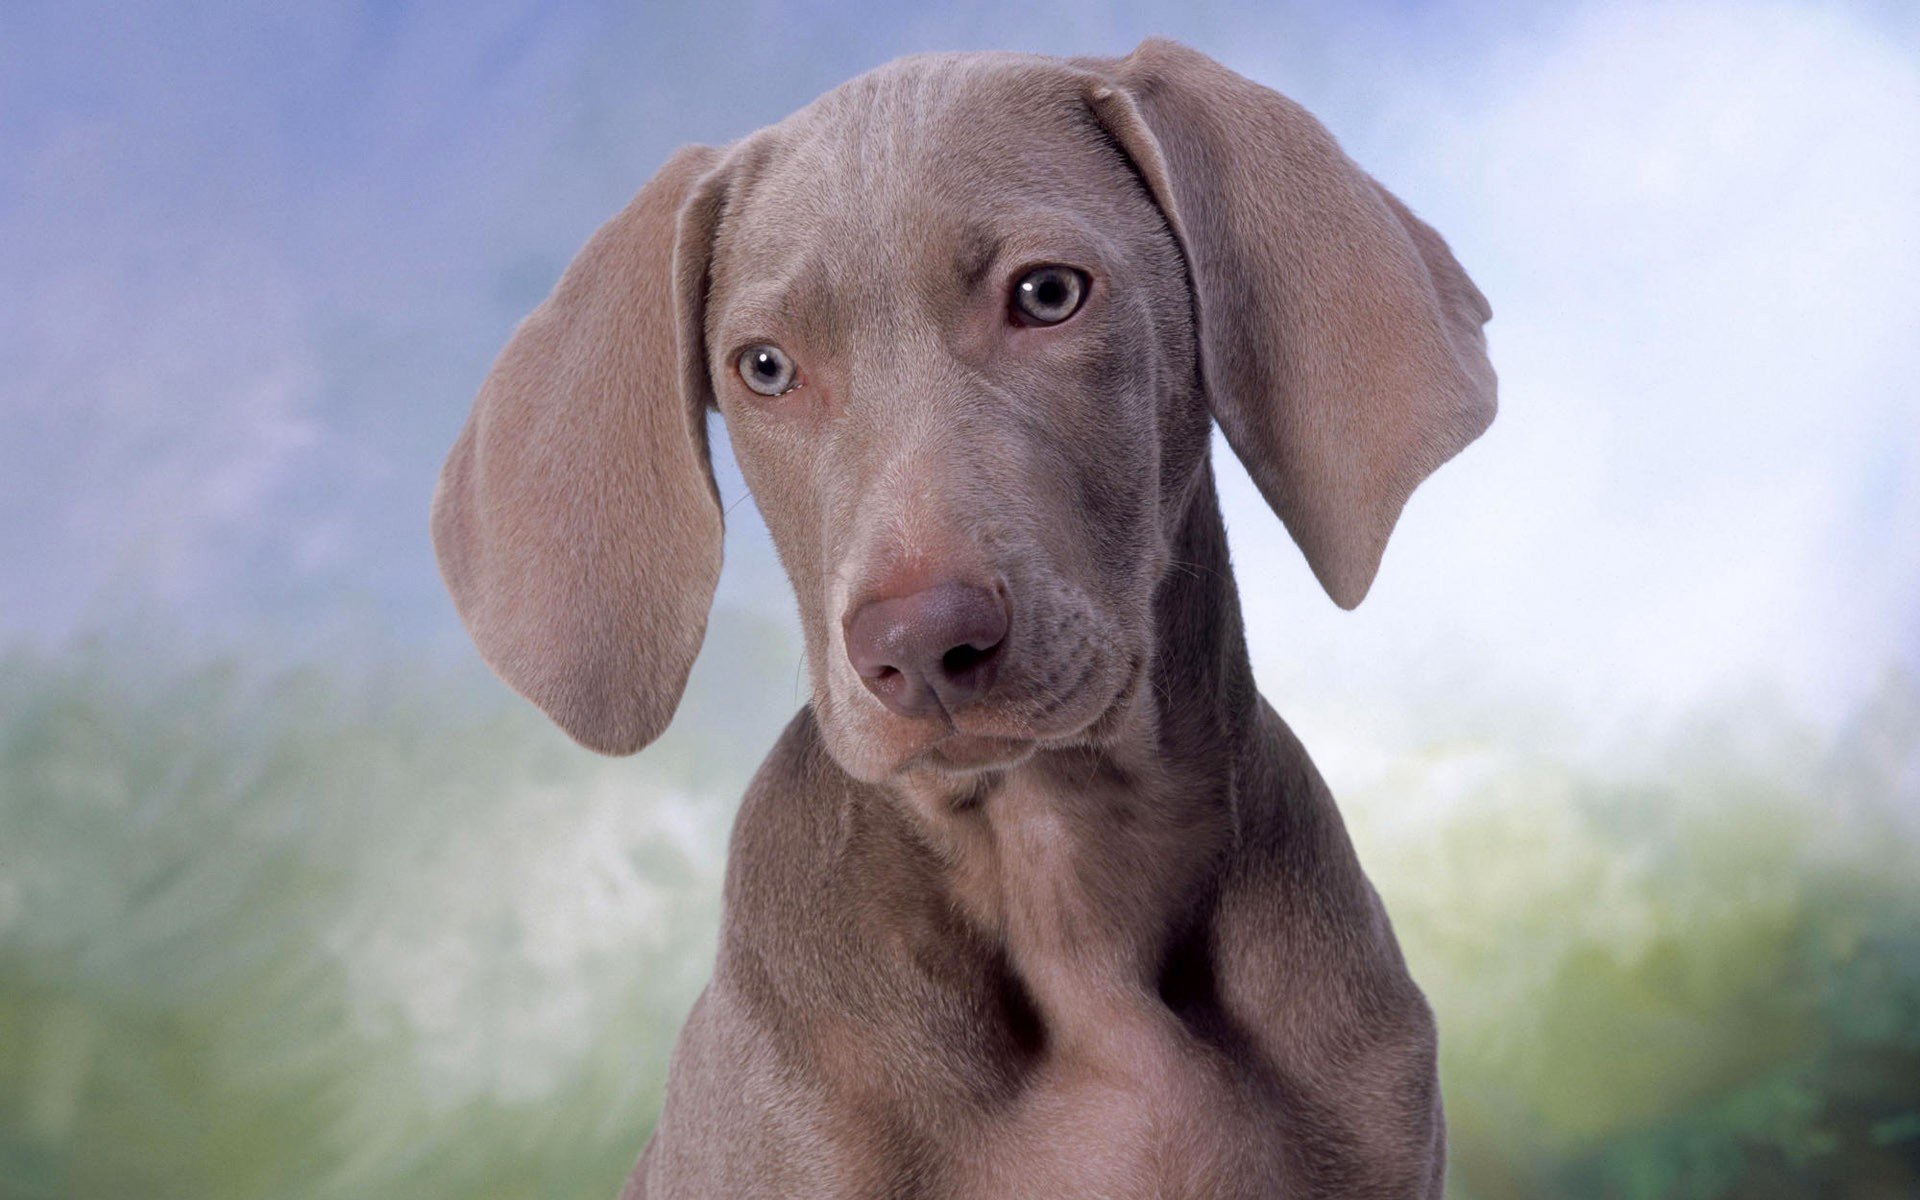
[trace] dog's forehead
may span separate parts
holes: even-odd
[[[1103,143],[1083,97],[1091,77],[1055,59],[1016,54],[941,54],[908,57],[858,77],[744,141],[739,150],[736,177],[715,255],[716,276],[739,280],[860,266],[875,256],[977,254],[1005,224],[1044,209],[1072,211],[1126,177],[1126,169]]]

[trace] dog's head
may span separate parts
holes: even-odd
[[[1156,39],[1120,61],[956,54],[901,59],[725,149],[682,149],[589,243],[502,353],[443,472],[432,525],[442,569],[468,627],[493,668],[585,745],[610,754],[637,751],[665,728],[698,650],[719,569],[722,528],[705,447],[704,412],[717,406],[800,600],[816,712],[831,751],[853,776],[876,781],[911,767],[968,772],[1081,738],[1138,686],[1154,650],[1153,600],[1216,420],[1335,601],[1350,608],[1366,594],[1402,505],[1419,481],[1486,428],[1495,406],[1481,328],[1489,310],[1438,236],[1345,158],[1324,129],[1293,103],[1186,48]]]

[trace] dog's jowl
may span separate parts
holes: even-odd
[[[1208,453],[1216,422],[1335,603],[1360,603],[1410,492],[1493,419],[1495,385],[1481,330],[1490,310],[1439,236],[1351,161],[1313,118],[1285,98],[1177,44],[1154,40],[1120,60],[964,53],[901,59],[726,147],[681,149],[587,245],[500,355],[446,464],[432,514],[436,552],[463,619],[494,669],[588,748],[639,751],[667,725],[700,645],[720,563],[722,526],[704,440],[706,410],[719,411],[798,598],[812,690],[746,794],[731,842],[719,960],[675,1048],[662,1116],[627,1185],[627,1197],[1438,1198],[1445,1168],[1432,1020],[1315,767],[1253,685]]]

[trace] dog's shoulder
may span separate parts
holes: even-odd
[[[731,957],[775,963],[798,952],[813,957],[813,945],[833,934],[821,921],[851,883],[834,867],[849,854],[855,808],[865,806],[863,786],[845,774],[828,753],[811,706],[802,709],[789,723],[750,782],[735,819],[730,840],[723,897],[725,910],[721,968],[727,969]]]
[[[844,1003],[872,991],[881,972],[896,978],[903,961],[918,970],[927,969],[929,948],[953,944],[959,922],[942,898],[935,855],[897,803],[876,787],[851,778],[829,755],[811,709],[803,709],[789,724],[751,783],[733,827],[727,870],[720,970],[751,976],[762,999],[793,1010]]]
[[[1384,906],[1361,866],[1329,787],[1291,730],[1264,702],[1258,730],[1244,750],[1241,772],[1242,841],[1225,876],[1212,930],[1220,1002],[1248,1038],[1247,1048],[1298,1094],[1302,1122],[1320,1122],[1326,1144],[1352,1145],[1356,1153],[1332,1156],[1315,1167],[1331,1194],[1412,1194],[1432,1189],[1442,1131],[1437,1087],[1436,1034],[1432,1013],[1405,963]]]
[[[893,799],[844,773],[827,753],[810,710],[801,712],[788,726],[748,789],[735,823],[727,871],[721,944],[696,1037],[716,1048],[717,1071],[751,1077],[771,1109],[797,1120],[833,1124],[835,1144],[860,1147],[853,1160],[893,1161],[892,1142],[907,1137],[900,1114],[942,1096],[967,1100],[1007,1092],[1009,1064],[1021,1055],[1018,998],[1005,995],[1004,967],[995,950],[966,927],[937,884],[938,861]]]

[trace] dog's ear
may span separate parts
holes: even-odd
[[[1366,595],[1402,506],[1418,483],[1485,430],[1495,413],[1495,381],[1481,328],[1491,310],[1439,236],[1346,157],[1326,130],[1300,106],[1176,42],[1151,38],[1122,60],[1087,60],[1086,102],[1137,168],[1182,246],[1194,289],[1201,367],[1214,416],[1266,499],[1286,524],[1328,594],[1349,609]]]
[[[660,735],[675,709],[700,646],[721,563],[722,519],[708,457],[704,418],[711,396],[703,344],[705,283],[712,236],[724,189],[718,150],[691,146],[676,153],[626,207],[597,231],[567,268],[550,296],[522,322],[490,371],[439,478],[430,525],[441,572],[467,628],[490,667],[583,745],[607,754],[633,753]]]

